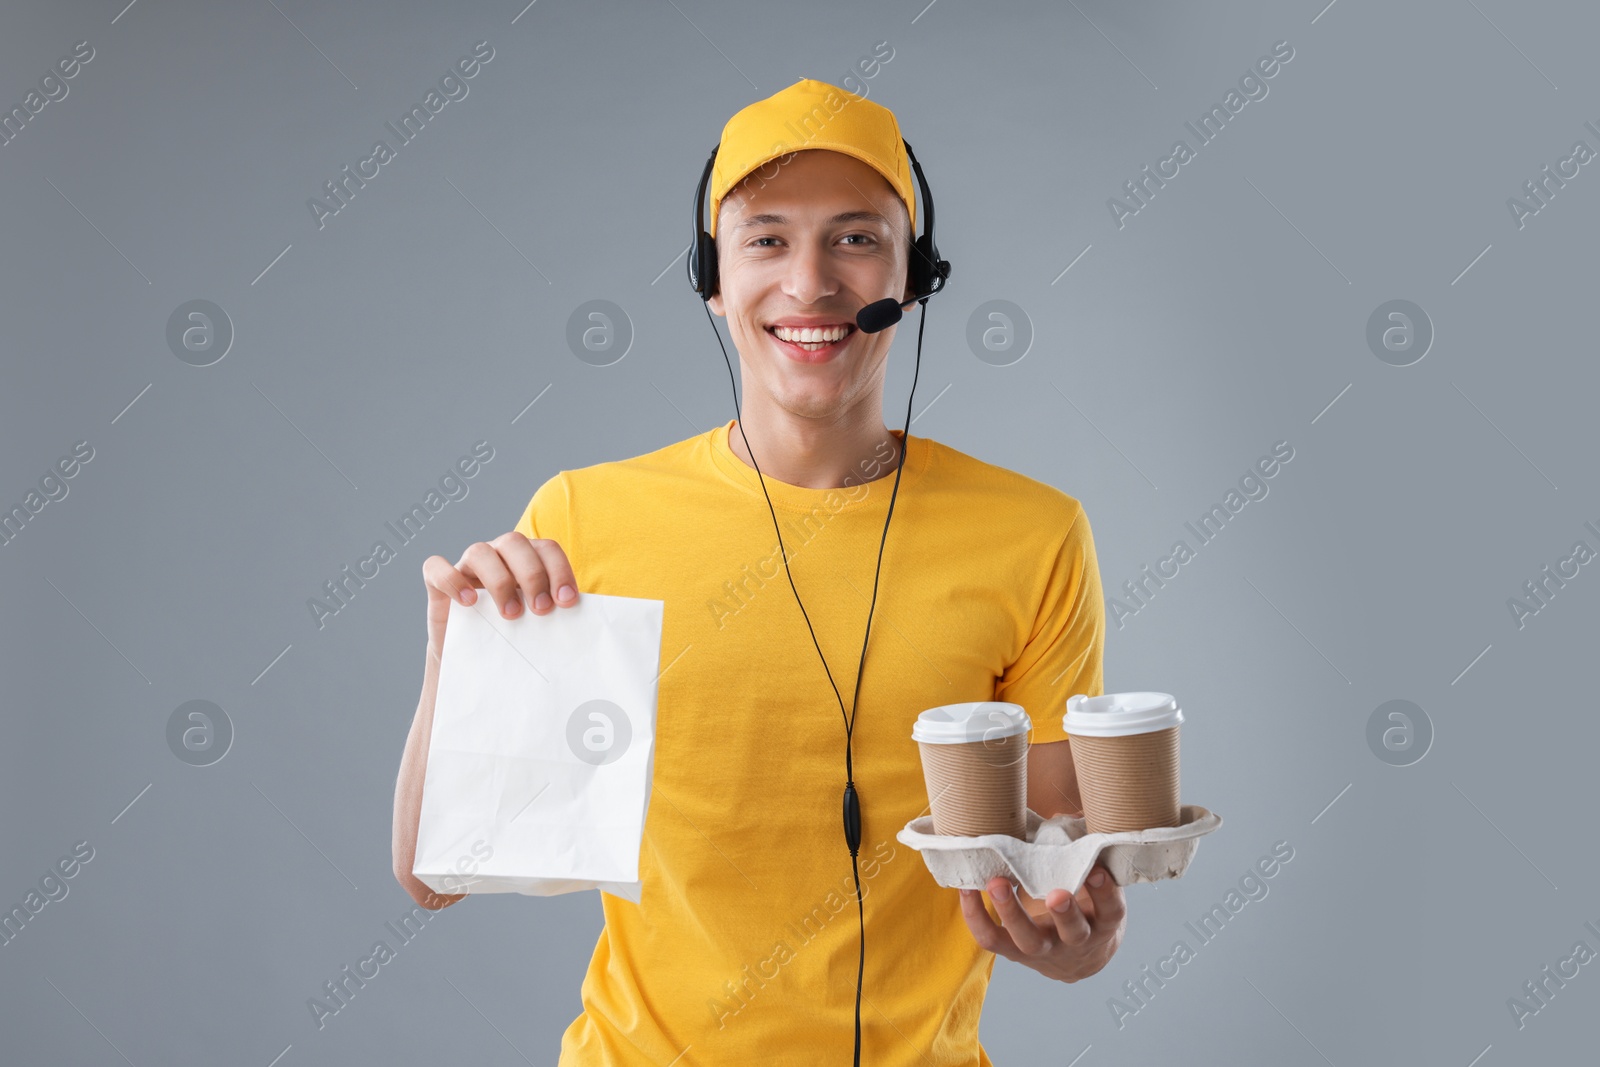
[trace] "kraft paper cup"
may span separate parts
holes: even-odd
[[[911,737],[918,742],[935,832],[940,835],[969,836],[998,833],[1026,839],[1026,778],[1028,739],[1031,723],[1021,705],[989,701],[945,705],[923,711],[915,721]]]
[[[1104,833],[1179,826],[1181,821],[1179,735],[1183,714],[1172,694],[1152,692],[1130,692],[1091,697],[1076,695],[1069,698],[1063,724],[1067,733],[1083,805],[1087,833]]]

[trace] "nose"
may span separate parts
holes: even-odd
[[[810,304],[838,292],[838,282],[833,270],[828,250],[811,241],[798,241],[790,257],[782,288],[785,294],[800,303]]]

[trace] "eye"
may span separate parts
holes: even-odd
[[[754,247],[769,247],[767,246],[762,246],[759,242],[766,241],[776,241],[780,239],[770,236],[764,236],[751,240],[750,245]]]
[[[872,235],[863,233],[847,234],[843,239],[858,238],[867,243],[876,243],[876,239]]]

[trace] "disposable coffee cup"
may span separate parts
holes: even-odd
[[[1083,806],[1087,833],[1104,833],[1180,826],[1180,784],[1179,729],[1184,717],[1172,694],[1153,692],[1126,692],[1093,697],[1078,694],[1069,698],[1063,725],[1068,736]]]
[[[912,738],[918,742],[935,834],[956,836],[1005,834],[1026,840],[1026,776],[1028,740],[1031,723],[1024,709],[1017,704],[989,701],[944,705],[923,711],[913,725]]]

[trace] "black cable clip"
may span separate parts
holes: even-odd
[[[861,817],[860,802],[853,781],[846,785],[843,797],[843,818],[846,841],[853,857],[858,855],[861,837]]]

